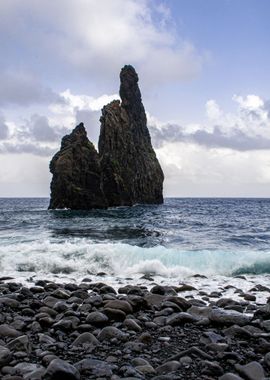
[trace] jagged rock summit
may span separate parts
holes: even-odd
[[[65,208],[85,210],[95,208],[105,208],[115,206],[130,206],[137,203],[152,204],[164,203],[162,194],[164,175],[152,147],[150,135],[147,126],[147,120],[138,83],[138,76],[133,66],[127,65],[122,68],[120,75],[120,94],[121,102],[117,99],[102,108],[101,127],[98,145],[99,153],[88,139],[83,123],[79,124],[69,135],[63,137],[60,150],[52,159],[50,165],[50,170],[53,175],[51,183],[51,192],[50,209]]]

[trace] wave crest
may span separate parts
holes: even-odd
[[[262,251],[240,251],[236,252],[220,251],[184,251],[177,248],[168,248],[161,246],[146,248],[119,243],[99,244],[92,243],[87,240],[75,238],[71,241],[57,243],[46,240],[40,242],[18,243],[0,247],[0,268],[2,272],[12,272],[61,273],[67,274],[74,273],[81,275],[88,273],[95,274],[102,271],[115,276],[123,276],[141,273],[142,274],[149,273],[165,277],[186,277],[198,273],[209,276],[214,275],[222,275],[229,276],[243,274],[261,274],[270,273],[270,252]]]

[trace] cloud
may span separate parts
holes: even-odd
[[[77,110],[76,113],[76,124],[78,124],[81,122],[83,122],[86,128],[88,136],[89,139],[97,145],[99,137],[100,131],[100,122],[99,120],[101,115],[100,111],[95,111],[83,109],[81,110]]]
[[[16,142],[8,141],[10,142],[5,142],[1,144],[0,145],[0,154],[26,154],[24,153],[31,154],[37,156],[41,156],[48,157],[52,156],[56,151],[56,149],[49,146],[27,142],[19,143],[21,142]]]
[[[264,106],[264,102],[263,101],[259,96],[255,95],[248,95],[245,97],[237,95],[234,95],[233,98],[243,109],[256,110]]]
[[[270,139],[266,139],[261,136],[249,136],[240,130],[235,129],[231,131],[230,135],[226,135],[220,127],[216,126],[211,133],[203,130],[196,131],[193,135],[189,136],[191,140],[201,145],[205,145],[207,147],[218,147],[227,148],[240,151],[258,150],[265,149],[270,149]]]
[[[82,94],[81,95],[75,94],[72,93],[70,89],[68,89],[60,93],[61,97],[65,100],[65,103],[59,106],[59,109],[61,106],[63,110],[77,109],[79,110],[86,109],[94,111],[98,111],[102,109],[102,107],[110,102],[115,99],[119,99],[119,95],[117,94],[110,95],[104,94],[98,97],[94,97]]]
[[[54,115],[52,117],[55,123],[61,121],[63,125],[66,125],[72,128],[76,125],[83,121],[87,130],[89,139],[93,142],[97,143],[99,135],[100,128],[100,124],[99,120],[101,115],[101,110],[103,106],[109,103],[115,99],[119,99],[119,94],[114,94],[110,95],[106,94],[96,97],[94,97],[82,94],[73,94],[69,88],[60,94],[66,102],[63,104],[53,104],[50,108]]]
[[[213,119],[214,120],[219,118],[222,116],[222,112],[219,106],[215,100],[211,99],[206,102],[206,113],[209,119]]]
[[[0,74],[0,105],[12,105],[27,106],[35,104],[63,103],[64,99],[60,95],[56,93],[51,89],[43,85],[37,78],[30,74],[25,72],[17,71],[2,71]]]
[[[14,154],[1,154],[0,159],[1,159],[0,172],[0,181],[1,185],[0,192],[1,196],[6,197],[16,197],[20,196],[23,197],[48,196],[49,192],[49,185],[51,177],[48,168],[48,157],[36,156],[34,158],[32,154],[18,154],[12,153]]]
[[[8,138],[9,133],[9,129],[5,121],[5,119],[0,113],[0,140],[4,140]]]
[[[166,124],[160,122],[149,114],[148,119],[153,143],[165,174],[165,182],[164,187],[166,196],[241,196],[258,196],[269,196],[270,176],[270,129],[269,102],[256,95],[249,95],[245,96],[232,96],[237,107],[234,113],[225,112],[214,99],[206,103],[206,119],[203,123],[190,125]]]
[[[33,139],[40,142],[54,142],[59,140],[64,134],[68,133],[68,128],[60,128],[56,126],[51,126],[47,117],[43,115],[34,114],[30,118],[30,120],[26,121],[26,125],[23,128],[21,135],[27,138]]]
[[[158,123],[155,119],[150,117],[149,124],[153,143],[155,147],[159,148],[167,143],[174,142],[182,142],[198,144],[210,148],[226,148],[239,151],[260,150],[270,149],[270,126],[269,103],[264,101],[259,96],[253,95],[248,95],[245,97],[234,95],[232,99],[237,103],[238,107],[235,113],[225,113],[213,99],[206,102],[206,113],[207,119],[204,124],[193,125],[193,128],[176,124],[164,124]]]
[[[6,140],[2,139],[0,142],[0,154],[21,154],[26,153],[38,156],[51,156],[55,153],[60,142],[63,136],[69,132],[68,129],[50,124],[49,120],[45,115],[33,114],[29,119],[25,120],[23,125],[18,126],[11,122],[12,127],[10,132],[4,136]],[[0,140],[1,140],[1,118],[0,120]]]
[[[58,95],[63,99],[63,102],[52,103],[47,110],[47,115],[35,113],[30,115],[28,118],[24,118],[22,123],[17,121],[10,120],[11,131],[8,130],[4,118],[0,116],[0,140],[7,139],[4,141],[0,141],[0,154],[18,154],[29,153],[34,155],[51,157],[59,148],[62,137],[70,132],[79,122],[84,122],[87,130],[89,139],[97,144],[99,135],[100,127],[99,119],[101,115],[101,108],[114,99],[120,98],[116,94],[112,95],[103,95],[95,98],[90,96],[73,94],[70,90],[66,90]]]
[[[167,144],[157,150],[157,155],[160,161],[165,174],[165,181],[164,188],[166,196],[186,196],[190,197],[195,196],[259,196],[269,196],[270,170],[270,157],[269,152],[265,150],[257,151],[239,151],[220,147],[209,149],[208,147],[189,142],[176,142]]]
[[[188,80],[193,78],[200,72],[207,57],[206,53],[198,51],[191,41],[178,35],[169,9],[163,2],[146,0],[115,0],[111,1],[103,0],[63,0],[53,1],[41,0],[37,2],[33,0],[14,0],[10,2],[1,2],[0,11],[2,18],[0,28],[2,38],[16,39],[16,43],[25,50],[32,54],[31,47],[40,60],[52,60],[56,63],[54,70],[71,65],[82,74],[92,78],[93,74],[110,80],[120,67],[127,63],[135,64],[144,82],[155,84],[163,82]]]

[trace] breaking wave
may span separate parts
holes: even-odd
[[[14,243],[0,247],[0,269],[2,273],[21,272],[34,272],[39,274],[54,273],[71,274],[76,277],[87,274],[96,274],[101,272],[120,277],[148,273],[169,278],[183,278],[197,273],[209,276],[216,275],[233,276],[243,274],[261,274],[270,273],[270,252],[262,251],[237,251],[233,252],[217,250],[189,250],[185,251],[178,248],[168,248],[161,246],[146,248],[120,243],[92,243],[85,239],[74,239],[63,242],[53,242],[49,240]]]

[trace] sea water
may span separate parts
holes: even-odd
[[[270,199],[167,198],[163,205],[136,205],[132,207],[122,207],[105,210],[78,211],[66,210],[47,210],[49,198],[1,198],[0,203],[0,276],[10,276],[21,281],[34,281],[38,278],[46,278],[70,281],[80,280],[85,277],[92,277],[101,272],[106,273],[106,281],[124,283],[127,279],[137,281],[144,274],[149,274],[160,282],[178,283],[193,278],[194,274],[207,275],[208,279],[196,277],[196,281],[204,281],[205,286],[221,278],[231,284],[240,275],[246,275],[252,282],[269,283],[270,263]]]

